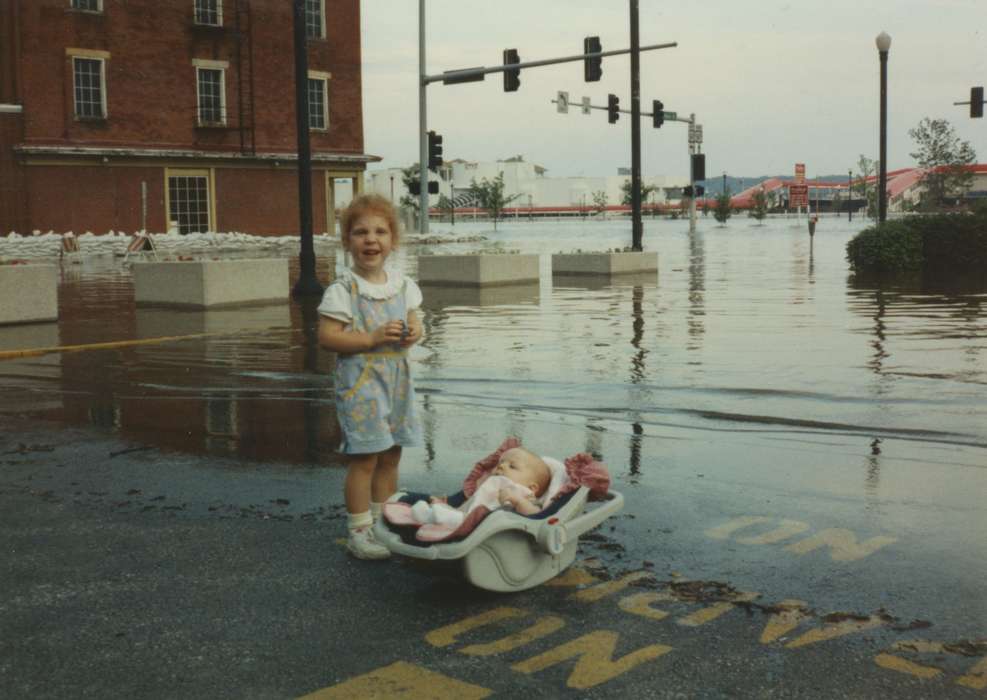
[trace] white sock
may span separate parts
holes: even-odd
[[[441,525],[455,528],[459,526],[465,518],[464,513],[443,503],[438,503],[433,505],[432,512],[434,522]]]
[[[383,502],[375,502],[371,501],[370,506],[370,512],[372,517],[375,522],[379,520],[381,516],[382,512]]]
[[[348,530],[356,530],[373,526],[373,517],[370,511],[367,511],[362,513],[348,513]]]

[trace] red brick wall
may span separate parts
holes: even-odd
[[[33,143],[77,143],[166,148],[240,148],[238,131],[195,128],[196,84],[192,58],[227,61],[226,86],[228,122],[237,124],[241,67],[249,83],[252,56],[257,151],[292,151],[295,147],[293,37],[291,3],[284,0],[249,0],[251,21],[242,20],[253,45],[242,44],[241,61],[237,61],[233,0],[224,3],[224,29],[193,27],[191,0],[104,0],[104,12],[97,14],[69,11],[68,0],[32,0],[19,3],[26,141]],[[309,41],[309,69],[330,72],[330,132],[312,134],[312,149],[361,153],[363,148],[360,67],[359,0],[326,0],[327,39]],[[111,53],[106,65],[108,120],[99,123],[77,122],[73,117],[72,70],[65,48],[94,49]],[[251,102],[245,89],[244,103]]]
[[[218,231],[238,231],[256,234],[288,235],[299,233],[298,200],[298,177],[296,168],[282,168],[276,169],[232,169],[222,168],[216,170],[217,224]],[[326,227],[324,172],[315,170],[312,175],[312,213],[314,234],[320,234]]]
[[[9,231],[25,232],[28,220],[25,209],[25,196],[23,171],[14,155],[12,149],[0,147],[0,235],[6,235]],[[17,113],[0,113],[0,145],[19,142],[22,134],[22,115]]]

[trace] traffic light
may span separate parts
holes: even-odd
[[[693,188],[694,187],[690,186],[683,187],[682,198],[691,198],[693,195]]]
[[[659,100],[653,100],[653,128],[660,128],[664,122],[663,102]]]
[[[600,81],[602,74],[602,57],[584,58],[584,81],[591,82]],[[602,52],[602,47],[598,36],[584,37],[584,54],[589,53],[598,53]]]
[[[521,69],[512,69],[503,71],[503,84],[505,92],[513,92],[518,90],[520,83],[519,75]],[[519,55],[516,49],[505,49],[503,52],[503,65],[507,65],[520,63]]]
[[[695,193],[697,197],[703,197],[705,193],[705,189],[704,186],[698,185],[695,188]]]
[[[971,87],[970,106],[970,118],[983,118],[984,96],[984,87]]]
[[[691,179],[694,181],[703,181],[706,179],[705,174],[705,154],[700,153],[698,154],[693,154],[691,164],[692,168]]]
[[[420,195],[420,182],[416,180],[409,183],[409,193],[413,195]]]
[[[429,181],[427,189],[429,194],[439,194],[439,181]]]
[[[432,131],[428,131],[428,168],[436,173],[443,163],[443,149],[442,144],[443,140],[442,136]]]
[[[612,124],[616,123],[619,118],[619,98],[613,94],[608,94],[608,122]]]

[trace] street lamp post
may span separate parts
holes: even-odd
[[[885,222],[887,213],[887,86],[887,65],[889,49],[891,44],[891,38],[886,32],[882,32],[875,38],[876,45],[879,52],[880,68],[880,159],[878,205],[878,222]]]
[[[847,199],[848,217],[848,221],[852,221],[852,169],[848,173],[848,192]]]

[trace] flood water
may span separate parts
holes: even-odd
[[[405,452],[403,475],[444,487],[509,434],[546,454],[567,455],[586,449],[604,459],[629,486],[678,469],[704,473],[748,469],[750,478],[770,482],[796,469],[800,481],[823,481],[836,466],[853,470],[847,492],[878,494],[883,461],[890,453],[927,471],[987,467],[987,290],[940,283],[855,281],[849,274],[844,243],[866,223],[824,218],[811,245],[804,222],[780,218],[761,226],[736,217],[724,228],[705,218],[692,236],[685,221],[645,221],[645,249],[659,252],[659,274],[612,279],[551,277],[550,253],[623,247],[631,242],[628,222],[503,222],[495,233],[489,223],[433,224],[433,231],[486,235],[485,241],[428,246],[406,245],[395,262],[415,276],[419,254],[510,251],[540,254],[541,283],[483,290],[425,288],[425,341],[411,353],[427,437],[425,447]],[[92,257],[62,268],[59,323],[0,328],[0,350],[172,338],[147,344],[64,352],[0,362],[3,386],[0,411],[96,426],[166,449],[229,456],[278,466],[336,464],[331,355],[315,347],[315,305],[290,303],[248,309],[197,311],[134,307],[131,273],[120,257]],[[319,249],[319,276],[325,282],[338,264],[332,250]]]

